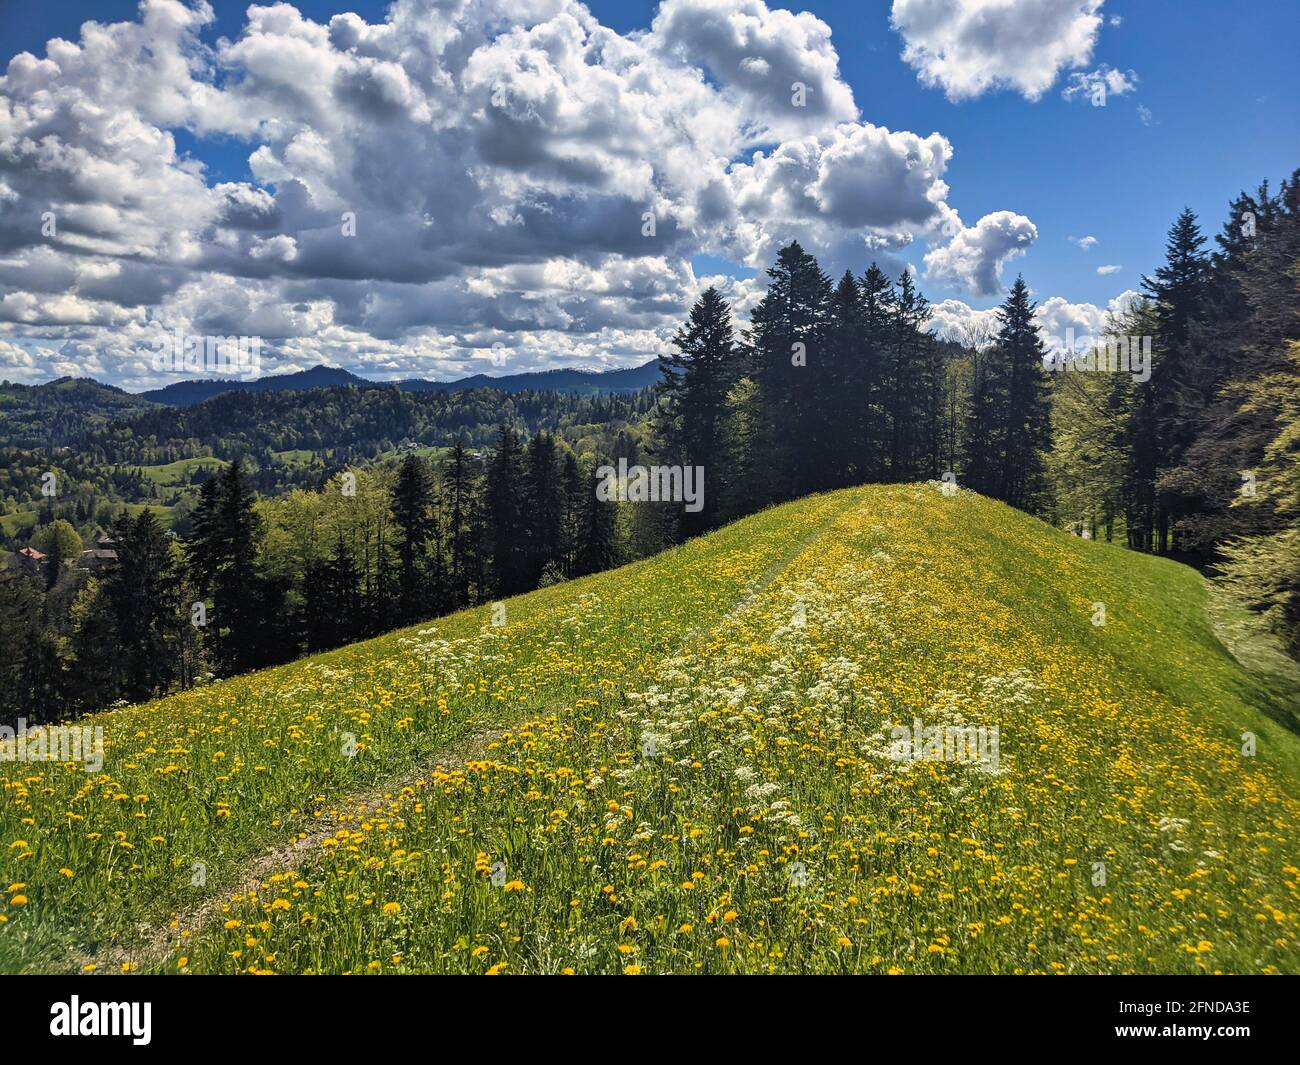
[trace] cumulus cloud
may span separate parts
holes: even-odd
[[[1060,296],[1053,296],[1039,303],[1034,314],[1049,351],[1071,350],[1084,351],[1107,333],[1113,317],[1126,313],[1133,300],[1140,298],[1139,294],[1131,289],[1109,300],[1105,308],[1089,303],[1073,303]]]
[[[984,216],[972,227],[962,227],[956,230],[949,241],[927,252],[924,258],[927,277],[949,282],[980,296],[994,295],[1001,290],[1000,273],[1007,261],[1024,253],[1037,237],[1037,228],[1027,217],[1008,211],[998,211]]]
[[[840,76],[837,53],[831,43],[831,27],[811,14],[769,9],[764,0],[663,0],[653,23],[650,36],[660,53],[707,72],[721,87],[725,95],[736,100],[750,117],[749,134],[756,139],[795,136],[815,125],[856,119],[858,113],[851,90]]]
[[[1122,270],[1122,266],[1115,264],[1107,264],[1096,267],[1096,273],[1103,276],[1113,274]]]
[[[998,327],[997,308],[977,310],[963,301],[955,299],[947,299],[931,304],[930,315],[926,328],[940,338],[979,348],[987,346],[996,335]]]
[[[1069,350],[1082,351],[1106,335],[1116,317],[1125,314],[1141,296],[1137,291],[1127,290],[1110,300],[1102,307],[1086,302],[1076,303],[1059,296],[1053,296],[1038,303],[1035,308],[1035,322],[1049,352]],[[998,308],[976,309],[958,299],[948,299],[931,305],[928,329],[941,338],[982,347],[993,340],[998,330]]]
[[[594,366],[621,365],[658,355],[703,284],[689,263],[703,251],[763,271],[782,244],[797,238],[829,268],[860,268],[873,257],[897,274],[901,252],[920,239],[935,248],[935,273],[978,291],[995,290],[1000,264],[1034,238],[1029,220],[1004,211],[962,231],[945,177],[954,150],[946,138],[873,125],[860,114],[825,22],[751,0],[664,0],[649,30],[619,35],[574,0],[398,0],[376,24],[348,12],[319,24],[287,3],[249,7],[238,33],[212,41],[213,12],[206,0],[143,0],[136,22],[83,25],[79,41],[50,40],[43,56],[16,54],[0,79],[0,339],[56,354],[37,366],[76,366],[137,388],[151,385],[146,341],[159,322],[171,328],[263,337],[263,366],[276,371],[323,361],[388,376],[472,372],[505,344],[511,370],[588,360]],[[202,162],[204,144],[213,139],[242,146],[249,171],[244,180],[217,180]],[[741,314],[762,294],[762,274],[724,286]]]
[[[1054,83],[1062,70],[1088,64],[1100,29],[1103,0],[893,0],[891,24],[904,40],[903,60],[914,68],[923,84],[942,88],[951,101],[967,99],[998,88],[1012,88],[1030,100],[1038,100]]]
[[[1080,238],[1069,237],[1068,239],[1080,248],[1085,251],[1089,250],[1098,243],[1097,237],[1090,235],[1086,235]]]

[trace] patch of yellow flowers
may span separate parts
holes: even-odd
[[[547,973],[981,972],[1014,973],[1297,971],[1297,784],[1267,763],[1243,756],[1231,727],[1157,690],[1143,666],[1156,652],[1132,645],[1126,625],[1159,638],[1160,619],[1147,616],[1131,567],[1169,565],[1046,534],[1026,517],[963,493],[952,499],[924,485],[856,490],[783,508],[784,553],[750,523],[708,540],[733,539],[709,575],[665,563],[651,588],[672,587],[660,653],[629,656],[626,617],[610,629],[605,585],[574,617],[609,641],[574,659],[596,665],[560,705],[535,690],[528,705],[542,707],[491,742],[482,758],[437,768],[379,807],[344,814],[337,842],[230,902],[236,928],[194,928],[184,945],[192,971]],[[891,728],[916,721],[999,728],[1001,756],[993,766],[941,760],[900,761],[890,750]],[[730,580],[726,610],[693,625],[682,611]],[[1092,626],[1090,603],[1101,598],[1126,620],[1112,633]],[[600,581],[638,580],[638,568]],[[262,929],[250,951],[245,928]]]
[[[217,920],[177,929],[175,954],[156,967],[185,972],[727,973],[802,972],[1297,972],[1298,783],[1267,760],[1242,757],[1239,720],[1223,721],[1161,686],[1183,654],[1151,589],[1170,564],[1053,534],[1025,516],[965,493],[949,498],[930,485],[856,489],[793,503],[631,567],[509,601],[506,626],[492,626],[488,607],[300,663],[100,717],[112,747],[103,775],[55,765],[1,775],[0,882],[12,882],[0,912],[0,961],[23,957],[16,927],[62,926],[85,939],[179,912],[238,880],[239,862],[329,816],[338,828],[290,867],[228,897]],[[912,724],[998,728],[998,761],[899,760],[889,737]],[[377,782],[419,777],[376,803],[348,800]],[[1108,602],[1114,622],[1104,629],[1091,623],[1093,600]],[[206,891],[192,887],[190,868],[210,864]],[[438,754],[466,739],[469,758]]]

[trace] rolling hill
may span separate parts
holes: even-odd
[[[252,381],[206,379],[182,381],[138,394],[140,399],[170,406],[190,406],[231,391],[256,392],[298,391],[338,386],[393,387],[410,392],[451,392],[485,388],[514,393],[529,391],[558,391],[585,394],[633,391],[654,384],[659,377],[658,362],[653,360],[638,367],[603,371],[594,371],[568,368],[492,376],[481,374],[446,382],[414,378],[390,382],[372,381],[342,369],[319,365],[300,372],[262,377]]]
[[[1300,972],[1300,740],[1292,731],[1295,691],[1270,689],[1236,663],[1206,621],[1204,579],[1172,562],[1072,537],[998,503],[928,485],[872,486],[811,497],[766,511],[650,559],[297,662],[83,720],[106,733],[104,766],[0,763],[1,968],[9,971],[318,972]]]

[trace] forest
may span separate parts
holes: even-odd
[[[818,492],[864,483],[932,481],[974,490],[1084,536],[1180,559],[1203,569],[1300,655],[1300,177],[1297,172],[1272,193],[1267,183],[1234,199],[1213,241],[1189,210],[1172,222],[1163,261],[1143,280],[1143,295],[1108,323],[1107,336],[1143,338],[1154,355],[1147,380],[1076,352],[1091,370],[1065,373],[1043,338],[1026,280],[1016,279],[986,333],[942,340],[929,330],[929,306],[909,271],[892,280],[877,264],[832,280],[797,242],[781,249],[765,295],[742,324],[717,289],[703,291],[676,334],[654,389],[622,396],[431,394],[348,388],[309,393],[228,393],[192,407],[132,411],[129,399],[110,398],[108,412],[78,423],[75,404],[61,405],[52,421],[27,416],[22,461],[11,461],[8,485],[32,499],[51,455],[81,492],[48,500],[25,537],[46,556],[33,572],[9,571],[0,583],[4,715],[51,720],[186,688],[641,558],[771,505]],[[703,507],[613,501],[595,491],[599,467],[620,459],[704,468]],[[167,529],[149,507],[102,510],[103,496],[149,498],[139,467],[203,457],[221,461],[190,471],[182,523]],[[116,560],[90,569],[77,562],[98,521],[112,515],[104,540]],[[297,450],[315,457],[295,474],[265,474]],[[442,443],[435,451],[402,449],[402,442]]]

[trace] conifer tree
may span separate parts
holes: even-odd
[[[659,359],[661,376],[657,391],[661,400],[656,424],[656,453],[670,464],[703,467],[706,485],[702,510],[680,514],[680,535],[693,535],[716,524],[717,500],[722,490],[725,466],[721,452],[727,394],[740,371],[729,306],[715,287],[710,287],[696,300],[685,323],[673,337],[673,351]]]
[[[427,460],[418,455],[408,454],[402,462],[393,493],[392,510],[399,537],[396,548],[398,563],[397,595],[399,617],[406,623],[432,615],[435,611],[427,578],[428,553],[436,531],[436,519],[433,509],[435,491],[434,480]]]
[[[753,468],[767,475],[753,486],[758,494],[751,509],[813,491],[821,476],[816,467],[821,452],[812,440],[820,419],[819,405],[830,386],[831,370],[827,349],[831,284],[812,256],[795,241],[779,251],[776,264],[768,271],[769,285],[766,294],[752,312],[749,336],[753,380],[757,386],[760,420],[753,442],[757,450]]]
[[[487,470],[485,493],[485,513],[487,537],[492,567],[492,580],[495,594],[502,596],[514,595],[529,588],[528,528],[525,509],[526,495],[524,454],[518,436],[510,425],[502,425],[499,431],[496,448]]]

